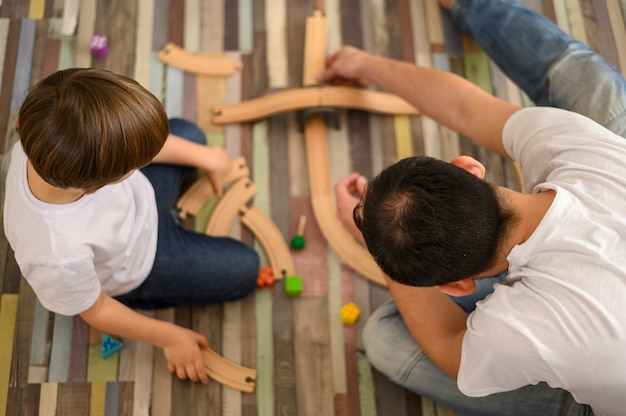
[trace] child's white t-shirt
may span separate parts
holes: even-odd
[[[51,204],[40,201],[31,193],[27,179],[27,158],[19,142],[13,147],[9,169],[7,175],[4,208],[4,226],[7,239],[15,253],[17,264],[43,306],[49,310],[64,315],[77,315],[92,306],[102,291],[111,296],[127,293],[140,285],[151,271],[156,252],[158,219],[153,188],[147,178],[139,171],[134,172],[130,177],[119,183],[106,186],[69,204]]]

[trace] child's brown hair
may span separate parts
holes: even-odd
[[[39,83],[30,91],[20,109],[19,116],[19,134],[21,143],[30,162],[37,173],[46,182],[59,188],[77,188],[92,191],[121,179],[128,173],[149,163],[161,149],[169,133],[168,119],[165,110],[157,98],[132,79],[106,70],[72,68],[53,73]]]

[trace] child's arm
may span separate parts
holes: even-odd
[[[198,144],[182,138],[178,136],[170,134],[161,150],[153,160],[156,163],[163,163],[190,166],[205,170],[213,185],[216,195],[221,196],[222,190],[220,183],[220,179],[232,170],[232,162],[225,150],[221,147],[217,146],[207,146]]]
[[[204,336],[188,329],[166,322],[147,317],[136,312],[102,292],[92,307],[79,314],[87,323],[100,330],[111,334],[134,339],[152,344],[163,349],[168,365],[169,372],[174,372],[182,379],[188,378],[194,381],[208,382],[208,377],[205,371],[199,347],[208,347],[208,342]]]

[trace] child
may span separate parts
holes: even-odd
[[[50,75],[31,90],[20,109],[19,118],[20,141],[14,145],[7,177],[4,210],[5,232],[21,271],[44,307],[56,313],[67,315],[79,314],[89,324],[105,332],[150,343],[163,349],[170,370],[182,378],[208,383],[199,348],[209,346],[205,337],[188,329],[141,315],[129,308],[149,309],[210,304],[243,298],[254,290],[259,266],[258,256],[254,250],[233,239],[212,237],[184,229],[177,224],[172,209],[182,183],[196,168],[205,169],[220,196],[219,180],[231,170],[231,162],[223,148],[206,146],[204,133],[192,123],[178,119],[168,120],[161,103],[135,81],[108,71],[96,69],[67,69]]]

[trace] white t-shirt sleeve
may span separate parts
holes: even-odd
[[[522,166],[525,192],[531,193],[536,184],[545,182],[550,174],[555,168],[552,162],[556,155],[579,144],[593,146],[595,142],[587,140],[587,137],[598,135],[603,138],[607,136],[607,130],[592,120],[579,114],[561,109],[549,107],[529,107],[516,112],[507,121],[503,129],[503,144],[506,152]]]
[[[83,312],[95,303],[101,291],[101,286],[92,264],[88,262],[81,262],[57,266],[36,265],[24,273],[42,305],[47,309],[63,315],[72,316]]]
[[[535,343],[534,345],[524,332],[525,325],[516,325],[516,317],[509,315],[505,316],[498,313],[498,309],[485,307],[484,303],[479,303],[476,310],[467,319],[467,330],[463,340],[461,362],[457,382],[459,388],[465,395],[473,397],[480,397],[500,392],[509,391],[528,385],[538,383],[538,369],[546,368],[547,364],[543,361]],[[501,289],[511,291],[510,287]]]

